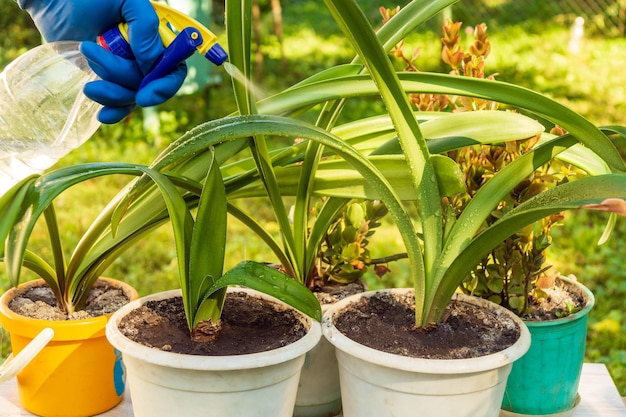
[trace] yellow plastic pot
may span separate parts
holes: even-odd
[[[121,356],[105,338],[105,327],[110,315],[80,320],[54,321],[33,319],[16,314],[7,307],[16,294],[17,290],[13,289],[4,293],[0,300],[0,323],[10,333],[11,345],[14,354],[18,354],[31,340],[46,328],[52,328],[54,332],[53,338],[29,364],[17,374],[18,390],[21,403],[29,412],[42,416],[90,416],[101,413],[114,407],[122,400],[125,386]],[[121,287],[130,300],[138,299],[138,292],[128,284],[105,278],[100,278],[115,286]],[[44,285],[43,279],[22,284],[19,288]]]

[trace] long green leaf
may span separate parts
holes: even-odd
[[[74,313],[74,307],[68,299],[73,295],[68,293],[70,288],[67,280],[65,258],[61,241],[60,231],[58,227],[56,212],[52,203],[44,211],[44,216],[46,223],[54,264],[57,284],[61,292],[62,293],[56,295],[58,298],[66,301],[65,305],[68,313]]]
[[[422,233],[429,238],[423,241],[423,248],[412,246],[410,241],[405,242],[410,259],[411,273],[414,279],[416,298],[416,323],[421,324],[423,312],[424,298],[430,290],[430,276],[442,245],[442,222],[439,191],[437,185],[436,176],[425,141],[418,124],[414,117],[407,95],[401,86],[396,73],[382,45],[357,4],[351,0],[339,1],[325,0],[325,3],[338,24],[355,49],[359,57],[367,69],[383,100],[396,129],[401,146],[407,161],[417,195]],[[400,226],[405,234],[415,233],[413,224]]]
[[[0,256],[4,256],[4,249],[5,241],[11,229],[16,222],[17,218],[21,216],[20,212],[23,208],[23,202],[28,194],[28,190],[39,177],[38,175],[28,177],[21,181],[4,194],[0,196],[0,213],[3,213],[0,217]]]
[[[221,277],[209,288],[208,293],[210,294],[225,288],[231,285],[240,285],[265,293],[278,299],[316,320],[321,321],[322,312],[319,302],[309,289],[297,281],[276,269],[260,263],[251,261],[244,261],[228,271]]]
[[[223,273],[225,253],[227,225],[227,203],[225,190],[219,167],[214,158],[208,171],[198,206],[198,210],[192,235],[190,261],[189,282],[187,288],[189,293],[191,328],[195,327],[200,321],[209,320],[215,322],[219,320],[226,293],[225,289],[214,294],[210,297],[206,296],[206,291]]]
[[[241,71],[242,78],[247,80],[251,79],[251,61],[250,57],[251,45],[252,2],[248,0],[225,1],[226,8],[225,13],[229,55],[229,62],[239,71]],[[233,87],[236,101],[240,114],[249,114],[254,113],[253,108],[255,105],[247,84],[243,83],[239,80],[233,78]]]
[[[56,272],[43,258],[31,251],[27,250],[25,252],[22,265],[33,272],[39,277],[43,279],[50,287],[54,294],[61,294],[61,290],[56,279]]]
[[[424,72],[416,73],[400,73],[399,75],[405,93],[424,93],[457,95],[487,99],[511,105],[538,115],[564,128],[601,157],[615,170],[624,171],[626,168],[614,144],[595,126],[580,115],[563,105],[541,94],[525,88],[504,82],[482,79]],[[279,114],[293,110],[294,102],[304,107],[327,101],[378,94],[377,88],[367,75],[358,75],[328,80],[288,90],[259,103],[259,112],[267,114]],[[299,100],[293,99],[299,96]]]
[[[442,113],[443,116],[431,119],[420,124],[423,134],[427,138],[429,151],[433,153],[441,153],[467,146],[479,144],[489,144],[529,138],[541,134],[544,130],[543,125],[533,119],[515,112],[485,110],[481,111],[454,113]],[[373,154],[400,153],[401,149],[395,137],[377,149]],[[415,117],[420,117],[418,112]]]
[[[166,176],[152,169],[142,169],[154,182],[159,188],[161,194],[165,201],[173,231],[178,262],[179,278],[188,326],[191,330],[193,321],[191,316],[193,300],[189,297],[190,292],[189,288],[192,284],[190,281],[190,254],[193,226],[193,219],[184,200],[172,182],[168,180]],[[124,206],[120,206],[118,210],[124,210]],[[114,216],[115,219],[120,216]]]
[[[617,198],[626,199],[626,174],[608,174],[579,179],[575,181],[558,186],[524,202],[474,238],[454,260],[445,272],[443,281],[446,285],[441,285],[435,295],[434,305],[439,305],[445,300],[449,300],[452,294],[475,265],[495,246],[500,242],[524,227],[552,214],[566,210],[577,209],[586,204],[599,203],[608,198]],[[434,311],[431,320],[436,321],[442,311]]]
[[[308,216],[309,216],[313,185],[317,168],[321,157],[323,153],[323,147],[314,142],[310,142],[301,165],[301,171],[299,175],[295,201],[293,211],[294,242],[296,246],[293,251],[298,269],[297,279],[305,285],[310,269],[309,261],[307,258],[309,227]]]
[[[308,271],[311,271],[313,267],[322,243],[325,236],[328,231],[328,227],[338,216],[351,199],[344,198],[328,198],[323,205],[316,217],[316,220],[311,228],[306,247],[306,251],[305,258]]]

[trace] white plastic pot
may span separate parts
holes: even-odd
[[[181,295],[180,290],[172,290],[144,297],[124,307],[114,314],[107,325],[106,334],[112,345],[122,352],[135,417],[169,417],[174,416],[197,417],[221,417],[226,416],[249,417],[257,416],[292,417],[300,372],[307,352],[317,344],[321,336],[320,325],[307,317],[301,317],[310,329],[302,339],[287,346],[267,352],[243,355],[221,356],[208,356],[186,355],[153,349],[134,342],[122,335],[117,325],[125,315],[148,301],[165,299]],[[236,291],[243,291],[256,296],[270,298],[255,291],[237,288]],[[277,300],[270,299],[286,309],[291,308]]]
[[[333,322],[335,315],[361,297],[371,297],[377,291],[371,291],[349,297],[335,304],[325,312],[322,327],[323,335],[335,346],[338,359],[344,417],[407,417],[411,416],[430,417],[452,416],[457,417],[498,417],[506,383],[513,363],[527,351],[530,345],[530,335],[524,323],[511,312],[489,301],[457,294],[457,299],[487,308],[508,316],[517,323],[521,330],[521,336],[514,345],[498,353],[470,359],[437,360],[407,357],[378,351],[355,342],[337,330]],[[410,289],[393,289],[382,291],[394,292],[413,291]]]
[[[341,400],[338,365],[334,346],[323,337],[318,343],[306,356],[305,362],[301,373],[293,417],[328,417],[335,416],[341,411]],[[324,312],[329,306],[325,305],[322,307]]]

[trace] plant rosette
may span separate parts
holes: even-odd
[[[55,334],[46,346],[17,374],[18,390],[20,400],[25,409],[40,416],[83,416],[99,414],[114,407],[122,400],[125,389],[124,373],[120,355],[107,340],[105,334],[105,326],[111,314],[83,319],[62,321],[34,319],[17,314],[9,308],[9,303],[25,289],[45,285],[42,279],[21,284],[17,289],[11,289],[4,293],[0,299],[0,323],[9,332],[13,354],[17,355],[39,334],[46,328],[51,328]],[[138,292],[128,284],[107,278],[100,278],[98,282],[122,289],[128,300],[138,299]]]
[[[530,349],[521,359],[514,364],[507,384],[502,407],[510,415],[518,415],[567,416],[572,414],[578,402],[577,392],[583,365],[586,341],[588,315],[594,304],[594,297],[591,291],[573,278],[561,276],[556,280],[564,283],[563,287],[573,294],[573,298],[583,299],[581,309],[562,318],[543,321],[525,321],[532,338]]]
[[[270,302],[279,315],[290,309],[307,330],[303,337],[288,345],[264,352],[235,355],[214,356],[182,354],[146,346],[131,340],[120,331],[119,326],[123,319],[133,311],[152,301],[162,301],[181,296],[181,290],[173,290],[147,296],[125,306],[114,314],[106,329],[107,338],[122,353],[132,400],[135,417],[151,417],[181,415],[188,417],[200,416],[204,417],[234,415],[241,417],[263,416],[292,417],[300,372],[306,355],[321,339],[321,330],[319,324],[283,303],[262,293],[244,288],[230,288],[228,293],[239,292]]]
[[[519,329],[519,337],[512,345],[498,352],[473,358],[453,359],[432,359],[411,357],[379,351],[352,340],[335,326],[348,309],[364,297],[370,298],[382,294],[398,297],[412,295],[413,289],[391,289],[389,290],[371,291],[344,299],[326,310],[322,324],[323,334],[336,349],[339,368],[344,417],[356,417],[413,416],[416,410],[420,410],[420,416],[432,417],[446,415],[459,417],[472,416],[494,417],[498,416],[507,378],[513,362],[521,357],[527,350],[530,344],[530,334],[520,319],[507,310],[488,301],[456,293],[453,299],[479,307],[483,311],[496,317],[506,317],[511,325]],[[362,325],[367,326],[365,317]]]

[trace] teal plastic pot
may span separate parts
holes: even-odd
[[[508,380],[503,401],[502,409],[523,415],[551,415],[565,412],[572,409],[575,405],[585,351],[588,314],[595,302],[591,291],[573,279],[562,277],[560,279],[570,288],[584,296],[587,302],[581,311],[561,319],[539,322],[525,322],[531,334],[531,347],[522,358],[515,362]]]

